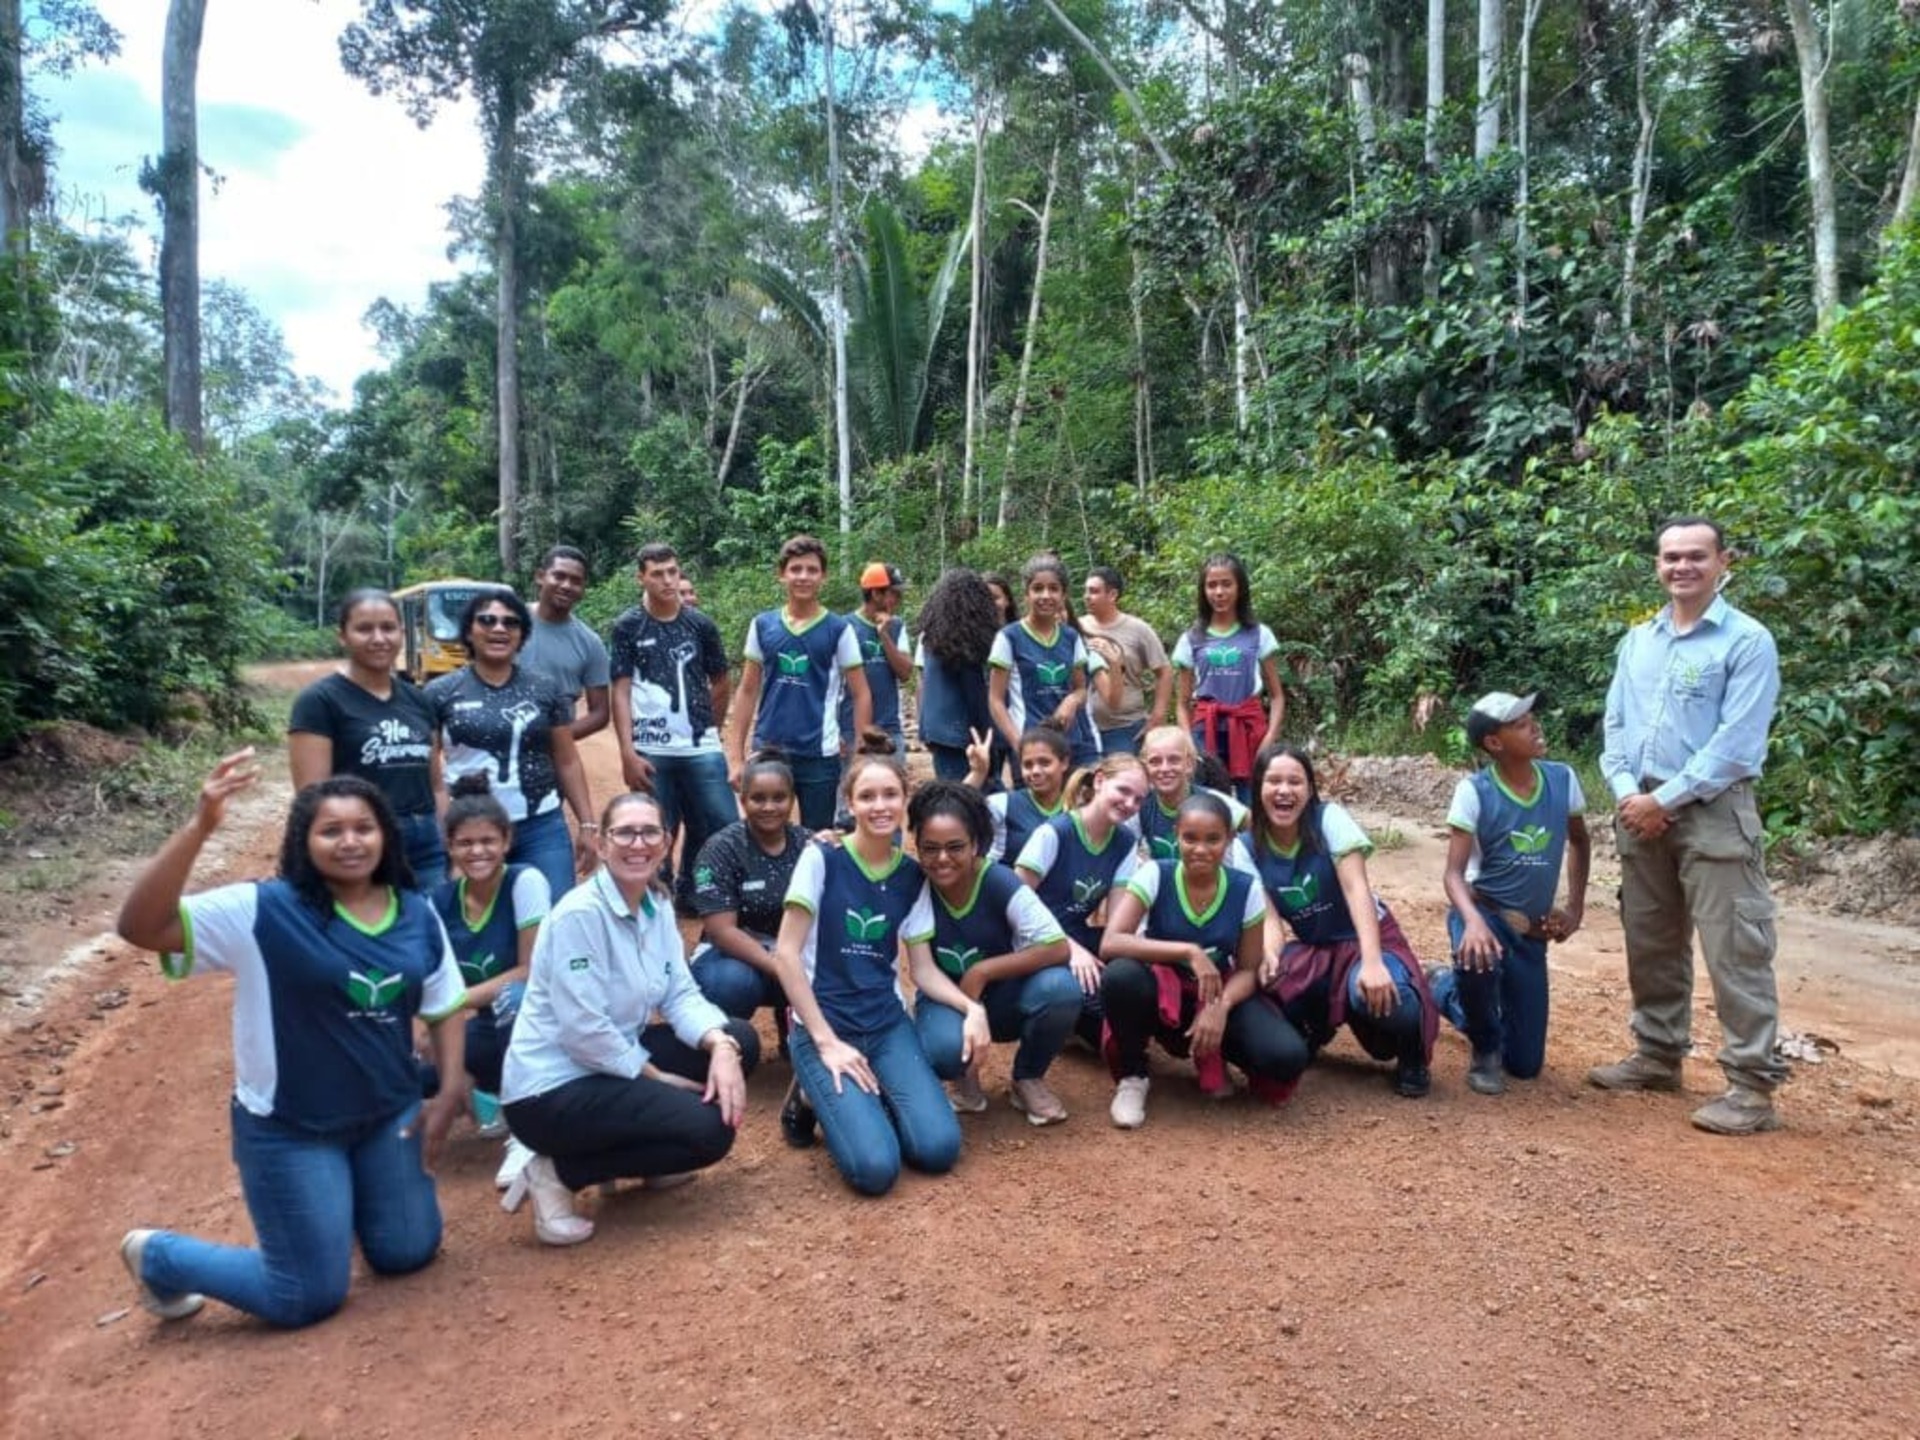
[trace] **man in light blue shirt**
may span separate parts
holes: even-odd
[[[1656,539],[1656,572],[1671,603],[1622,639],[1607,700],[1601,769],[1613,793],[1622,873],[1621,898],[1636,1052],[1588,1074],[1592,1083],[1606,1089],[1677,1090],[1690,1039],[1694,931],[1698,932],[1723,1031],[1719,1061],[1728,1081],[1727,1093],[1692,1113],[1693,1124],[1714,1133],[1741,1135],[1777,1127],[1771,1093],[1787,1076],[1774,1051],[1778,1020],[1773,906],[1764,872],[1762,827],[1751,784],[1761,773],[1779,685],[1778,655],[1771,633],[1720,596],[1732,557],[1719,524],[1691,515],[1663,523]]]

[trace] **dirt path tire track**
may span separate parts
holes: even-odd
[[[839,1185],[822,1150],[787,1151],[773,1117],[788,1075],[776,1060],[752,1080],[750,1116],[731,1159],[683,1190],[598,1201],[600,1230],[588,1247],[550,1252],[493,1203],[495,1146],[458,1134],[440,1176],[447,1245],[427,1272],[395,1282],[358,1274],[347,1309],[316,1330],[280,1335],[213,1304],[197,1320],[162,1327],[134,1305],[113,1245],[128,1225],[159,1223],[244,1242],[251,1235],[227,1150],[228,994],[219,981],[167,988],[144,958],[111,944],[4,1045],[8,1075],[60,1088],[58,1109],[15,1107],[0,1147],[10,1185],[0,1220],[0,1434],[11,1437],[556,1435],[1029,1436],[1679,1436],[1710,1432],[1889,1438],[1920,1433],[1920,1274],[1912,1243],[1920,1202],[1915,1082],[1843,1058],[1803,1073],[1787,1096],[1789,1129],[1751,1142],[1716,1141],[1685,1126],[1686,1108],[1716,1087],[1710,1064],[1688,1064],[1688,1096],[1607,1097],[1581,1084],[1586,1065],[1615,1054],[1625,1027],[1625,985],[1596,890],[1593,962],[1558,969],[1548,1073],[1493,1103],[1465,1093],[1463,1045],[1443,1039],[1430,1101],[1404,1103],[1341,1041],[1285,1110],[1201,1101],[1182,1068],[1158,1061],[1148,1127],[1125,1135],[1105,1124],[1106,1076],[1085,1056],[1067,1056],[1055,1073],[1072,1122],[1036,1133],[1005,1105],[1006,1050],[988,1061],[993,1110],[966,1120],[967,1152],[952,1178],[907,1177],[890,1198],[861,1202]],[[1416,944],[1438,955],[1439,905],[1380,877]],[[268,824],[231,854],[232,873],[265,873],[277,838]],[[596,796],[618,779],[610,744],[585,745]],[[128,1001],[102,1010],[92,997],[118,988]]]

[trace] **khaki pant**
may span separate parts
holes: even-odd
[[[1708,802],[1681,806],[1666,834],[1649,842],[1614,825],[1622,869],[1621,908],[1633,1009],[1631,1027],[1642,1052],[1677,1065],[1689,1048],[1694,963],[1692,937],[1697,930],[1724,1035],[1718,1059],[1730,1082],[1768,1092],[1788,1078],[1786,1067],[1773,1056],[1779,1016],[1773,964],[1776,946],[1774,910],[1763,867],[1762,827],[1750,784],[1742,781]]]

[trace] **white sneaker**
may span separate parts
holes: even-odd
[[[1118,1128],[1135,1129],[1143,1126],[1146,1116],[1146,1100],[1150,1085],[1149,1077],[1134,1076],[1122,1078],[1117,1084],[1109,1110],[1111,1123]]]
[[[506,1141],[504,1160],[495,1174],[496,1189],[505,1190],[510,1187],[521,1171],[534,1154],[529,1148],[510,1135]]]

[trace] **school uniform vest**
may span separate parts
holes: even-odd
[[[1089,922],[1110,890],[1115,877],[1136,841],[1136,833],[1125,827],[1115,826],[1102,849],[1096,852],[1088,844],[1073,812],[1049,818],[1045,826],[1056,833],[1058,856],[1036,891],[1071,939],[1097,954],[1101,932]]]
[[[1470,777],[1480,807],[1476,832],[1482,864],[1472,888],[1498,906],[1517,910],[1539,919],[1553,909],[1568,834],[1571,770],[1558,762],[1535,762],[1539,782],[1531,802],[1521,802],[1505,789],[1489,766]]]
[[[1072,691],[1078,632],[1065,624],[1058,625],[1053,642],[1042,643],[1022,621],[1004,628],[1014,660],[1009,683],[1009,711],[1020,732],[1051,716]],[[1100,745],[1087,707],[1082,705],[1068,734],[1069,741],[1077,748],[1090,746],[1096,754]]]
[[[837,756],[841,740],[838,708],[843,682],[836,655],[847,618],[824,610],[814,622],[797,632],[789,628],[779,609],[757,614],[754,623],[762,667],[761,690],[753,733],[758,747],[776,747],[799,756]]]
[[[472,925],[465,914],[464,879],[447,880],[433,890],[431,899],[442,920],[464,983],[470,987],[480,985],[517,966],[520,927],[514,901],[515,884],[528,866],[517,864],[505,865],[493,900],[478,926]],[[517,1009],[518,997],[501,994],[490,1009],[473,1017],[485,1027],[492,1027],[502,1000],[508,1000],[507,1013]]]
[[[1247,835],[1239,841],[1251,855],[1269,901],[1301,941],[1311,945],[1324,945],[1356,940],[1357,933],[1337,876],[1335,861],[1323,844],[1310,852],[1298,844],[1292,854],[1277,853],[1267,841]]]
[[[845,617],[852,629],[861,654],[864,674],[871,698],[872,724],[893,734],[902,733],[900,682],[887,659],[878,628],[857,611]],[[853,723],[852,697],[843,690],[839,703],[839,725],[843,735],[851,734]],[[889,618],[888,629],[898,647],[904,642],[903,623],[897,618]]]
[[[936,891],[931,895],[934,924],[932,947],[935,961],[943,971],[956,980],[979,961],[1013,952],[1015,936],[1007,915],[1013,896],[1024,884],[1008,866],[985,862],[977,872],[974,892],[968,905],[962,911],[954,912]]]
[[[1004,793],[1005,807],[1003,815],[1005,842],[1001,853],[1006,863],[1011,865],[1037,828],[1062,812],[1057,801],[1055,810],[1045,810],[1033,799],[1031,790],[1023,789]]]
[[[1229,705],[1238,704],[1254,696],[1259,680],[1260,629],[1257,625],[1240,627],[1229,635],[1221,635],[1209,630],[1187,636],[1192,655],[1194,677],[1193,696]]]
[[[891,871],[879,878],[868,877],[849,846],[824,847],[824,878],[815,920],[814,974],[811,978],[816,1000],[836,1032],[876,1030],[899,1018],[904,1011],[897,974],[902,927],[923,882],[921,869],[912,859],[897,854]]]
[[[1204,915],[1196,915],[1187,905],[1180,882],[1178,861],[1164,860],[1155,862],[1159,871],[1157,892],[1144,920],[1143,933],[1150,938],[1198,945],[1205,949],[1223,975],[1234,970],[1247,907],[1249,889],[1256,878],[1245,872],[1222,867],[1214,900]]]

